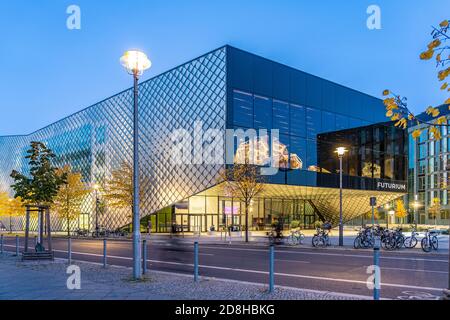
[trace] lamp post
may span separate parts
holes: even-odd
[[[339,170],[340,176],[339,180],[340,190],[340,204],[339,229],[339,246],[343,246],[343,201],[342,197],[343,191],[343,158],[345,154],[348,151],[343,147],[339,147],[335,150],[338,155],[339,159]]]
[[[100,188],[101,187],[97,184],[95,184],[94,183],[93,188],[95,192],[95,232],[97,239],[99,235],[98,212],[98,203],[99,205],[98,191]]]
[[[151,62],[143,52],[135,50],[125,52],[125,53],[120,59],[122,66],[126,69],[129,74],[133,75],[134,83],[134,96],[133,119],[133,215],[132,219],[133,239],[133,275],[134,279],[140,279],[142,275],[141,272],[141,249],[140,240],[141,236],[140,231],[140,218],[139,207],[140,203],[139,194],[139,165],[138,140],[139,136],[138,125],[138,81],[143,72],[151,67]]]

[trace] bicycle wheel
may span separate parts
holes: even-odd
[[[397,249],[401,249],[404,245],[405,241],[405,237],[402,235],[401,235],[396,238],[396,247]]]
[[[292,235],[288,237],[287,236],[286,243],[288,245],[294,245],[294,236]]]
[[[405,237],[404,245],[406,248],[411,249],[416,247],[418,242],[417,238],[413,237],[407,237],[406,239]]]
[[[426,252],[430,252],[432,248],[431,244],[430,246],[430,240],[429,242],[427,237],[425,238],[423,238],[421,242],[421,246],[423,251]]]
[[[388,237],[390,238],[386,238],[383,244],[384,245],[384,249],[389,250],[393,250],[395,249],[397,244],[395,240],[396,239]]]
[[[361,248],[361,237],[359,236],[357,236],[354,241],[354,245],[353,245],[355,249],[357,249]]]
[[[318,247],[319,245],[320,240],[319,236],[315,235],[314,237],[313,235],[312,242],[313,247]]]
[[[438,250],[438,238],[435,236],[434,235],[431,239],[431,245],[434,250]]]

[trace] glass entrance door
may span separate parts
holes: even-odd
[[[195,234],[200,234],[200,233],[202,229],[202,215],[189,215],[189,224],[190,232],[192,232]]]

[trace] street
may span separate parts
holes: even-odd
[[[371,296],[372,292],[367,287],[367,280],[370,275],[366,271],[373,261],[372,250],[338,249],[334,248],[324,249],[275,247],[275,285],[343,293],[353,295]],[[448,255],[441,253],[424,254],[418,251],[410,252],[405,249],[400,252],[381,251],[381,297],[391,299],[431,299],[440,297],[448,282]],[[200,244],[199,255],[200,275],[211,277],[258,283],[268,283],[269,252],[267,246],[260,245],[226,244]],[[157,240],[149,242],[147,264],[149,269],[186,274],[193,274],[193,246],[185,242],[169,239],[165,241]],[[103,241],[96,240],[72,239],[72,259],[77,260],[102,263]],[[128,241],[111,241],[107,245],[108,264],[132,267],[132,243]],[[56,258],[67,258],[67,239],[54,237],[53,241]],[[15,251],[15,239],[5,237],[5,251]],[[23,243],[23,238],[20,238],[20,247]]]

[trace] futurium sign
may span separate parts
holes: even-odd
[[[396,183],[384,182],[378,181],[377,184],[377,190],[384,191],[392,191],[403,192],[407,192],[407,185],[403,183]]]

